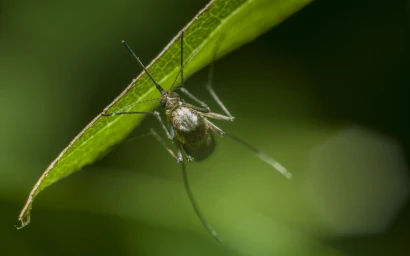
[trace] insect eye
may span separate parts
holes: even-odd
[[[166,104],[166,100],[161,100],[161,107],[164,108],[165,108]]]

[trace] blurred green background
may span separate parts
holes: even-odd
[[[149,63],[190,19],[206,4],[207,0],[93,1],[2,1],[0,5],[0,98],[1,119],[0,166],[0,255],[350,255],[408,255],[410,230],[409,180],[410,124],[410,68],[409,4],[405,1],[317,1],[256,40],[232,53],[215,64],[214,88],[235,117],[235,123],[217,123],[225,130],[244,139],[275,158],[293,172],[295,179],[288,181],[245,149],[226,139],[219,139],[215,154],[205,162],[188,164],[191,184],[204,214],[225,240],[225,244],[218,244],[206,232],[193,212],[183,187],[180,168],[161,146],[149,137],[119,145],[107,157],[45,190],[34,203],[31,225],[16,231],[17,216],[34,184],[48,165],[74,137],[140,73],[138,66],[120,42],[125,39],[145,63]],[[207,78],[207,69],[189,78],[188,89],[219,111],[203,87]],[[141,134],[158,125],[153,118],[147,118],[133,133]]]

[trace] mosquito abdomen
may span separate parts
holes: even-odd
[[[198,162],[206,159],[210,155],[211,155],[214,150],[216,145],[213,134],[208,132],[208,136],[203,140],[199,142],[201,143],[189,144],[183,144],[183,148],[186,153],[194,158],[195,159],[193,160]]]
[[[203,116],[199,114],[196,110],[184,105],[181,105],[173,110],[169,117],[176,133],[177,139],[181,144],[186,154],[194,158],[194,160],[199,161],[203,160],[209,156],[213,151],[215,147],[215,142],[212,134],[210,129],[206,123]]]

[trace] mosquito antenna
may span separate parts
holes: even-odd
[[[200,50],[202,49],[202,45],[201,47],[197,48],[188,58],[185,62],[183,66],[184,68],[190,61],[199,51]],[[182,69],[180,70],[179,71],[173,82],[171,89],[171,91],[174,86],[178,78],[181,73]]]
[[[286,177],[286,178],[291,179],[293,175],[284,167],[279,163],[266,154],[262,152],[246,142],[232,135],[225,133],[225,136],[240,144],[244,146],[250,150],[257,156],[262,160],[274,168]]]
[[[189,184],[187,172],[186,168],[185,163],[186,162],[182,161],[182,168],[184,185],[189,198],[194,209],[196,213],[203,225],[207,230],[217,241],[222,242],[222,240],[219,236],[217,232],[215,230],[207,221],[203,215],[196,201]]]
[[[134,57],[137,61],[140,66],[150,78],[154,83],[157,89],[160,91],[161,95],[167,94],[166,93],[166,92],[157,82],[148,71],[141,61],[139,59],[125,41],[123,40],[122,42],[123,44],[127,49]]]
[[[184,66],[183,59],[183,42],[184,34],[184,30],[182,30],[181,35],[181,40],[180,38],[181,44],[181,55],[180,59],[181,69],[181,87],[185,86],[184,85],[184,74],[183,70]]]
[[[183,69],[191,60],[202,48],[204,46],[200,45],[196,50],[194,50],[182,66],[182,61],[183,58],[181,58],[181,68],[175,78],[172,85],[170,91],[174,87],[177,80],[180,74],[182,74],[183,70]],[[183,48],[182,44],[182,40],[181,43],[181,49]],[[181,50],[181,54],[182,56],[182,52]]]

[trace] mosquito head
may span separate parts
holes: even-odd
[[[179,105],[180,101],[180,97],[179,96],[176,92],[170,91],[162,95],[161,100],[161,106],[167,110],[171,109]]]

